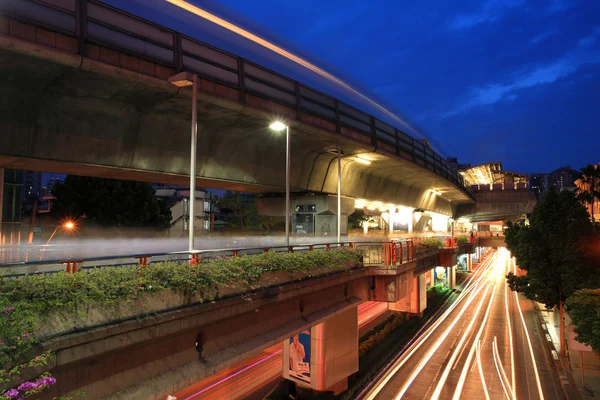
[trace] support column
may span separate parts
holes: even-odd
[[[451,267],[446,267],[446,277],[447,281],[448,289],[452,290],[455,286],[456,282],[456,274],[457,266],[455,265]]]
[[[472,256],[474,256],[470,253],[468,254],[467,255],[467,269],[468,271],[472,271],[472,262],[473,264]]]
[[[323,322],[304,331],[283,342],[283,377],[294,382],[299,386],[319,391],[332,391],[337,395],[346,389],[348,376],[358,371],[358,314],[357,307],[351,307],[331,317]]]
[[[422,274],[413,278],[413,289],[411,295],[411,308],[410,312],[413,314],[421,315],[427,306],[426,280],[425,274]]]

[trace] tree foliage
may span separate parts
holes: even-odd
[[[594,222],[594,206],[593,208],[594,201],[600,199],[600,169],[598,165],[591,165],[591,164],[581,169],[578,179],[575,180],[575,184],[577,188],[577,199],[581,201],[582,203],[591,205],[591,210],[592,222]]]
[[[221,197],[217,198],[214,202],[217,207],[224,213],[229,215],[230,219],[230,225],[244,229],[253,226],[260,225],[261,219],[258,214],[254,201],[248,201],[240,192],[228,191]]]
[[[130,226],[150,226],[164,228],[169,227],[171,220],[171,213],[166,204],[156,198],[154,189],[147,183],[132,181],[68,175],[63,183],[58,183],[54,186],[53,194],[56,198],[53,205],[56,213],[62,217],[77,218],[84,215],[89,219],[105,225]]]
[[[569,298],[566,304],[570,315],[576,327],[575,331],[578,333],[577,341],[591,346],[595,351],[600,353],[600,289],[584,289],[576,292]]]
[[[508,248],[516,258],[519,267],[527,272],[527,276],[517,276],[511,273],[506,276],[511,289],[522,293],[528,298],[552,307],[559,305],[561,297],[564,300],[580,288],[591,287],[598,282],[597,268],[592,259],[590,250],[593,237],[593,230],[587,211],[577,200],[573,192],[563,191],[557,194],[552,187],[536,205],[531,216],[530,225],[508,223],[505,240]]]

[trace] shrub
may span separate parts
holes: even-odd
[[[573,322],[576,326],[575,330],[578,335],[577,341],[591,346],[596,352],[600,352],[600,289],[583,289],[577,291],[569,297],[566,303],[569,314],[572,318]]]
[[[431,249],[439,249],[444,247],[444,246],[441,240],[434,238],[429,238],[424,240],[421,244],[424,248]]]
[[[463,235],[457,237],[458,244],[461,245],[468,244],[469,242],[469,240],[467,236]]]

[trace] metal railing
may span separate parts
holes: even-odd
[[[381,143],[393,149],[396,155],[409,160],[433,172],[451,182],[473,199],[474,195],[470,186],[466,184],[462,176],[441,157],[430,148],[402,131],[354,107],[287,77],[209,45],[95,0],[3,0],[0,14],[10,18],[76,39],[78,52],[81,56],[87,56],[91,45],[119,51],[179,71],[185,70],[195,73],[202,78],[238,90],[241,102],[247,102],[247,95],[264,98],[296,110],[296,117],[300,121],[303,113],[315,116],[332,124],[338,133],[350,129],[368,138],[375,148]]]
[[[363,262],[364,266],[397,265],[414,260],[414,242],[410,240],[388,242],[343,242],[304,244],[284,246],[229,248],[156,253],[145,253],[124,255],[81,258],[57,259],[13,262],[0,263],[0,276],[7,277],[17,277],[27,275],[58,273],[64,271],[72,273],[93,268],[106,268],[139,265],[146,266],[152,262],[163,262],[168,261],[197,263],[204,259],[209,259],[215,257],[236,257],[242,255],[253,255],[270,252],[302,252],[316,250],[329,250],[343,248],[360,248],[364,251]]]

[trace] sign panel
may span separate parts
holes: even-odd
[[[300,236],[305,235],[313,235],[314,231],[314,214],[293,214],[293,233]]]
[[[310,369],[311,355],[310,351],[311,345],[311,330],[310,328],[290,338],[289,353],[289,376],[310,384],[311,378],[311,373]]]

